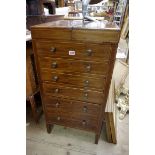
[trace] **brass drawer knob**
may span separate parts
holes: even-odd
[[[85,86],[88,86],[89,85],[89,81],[87,80],[85,80],[84,83]]]
[[[57,68],[57,62],[53,62],[52,64],[52,68]]]
[[[57,118],[58,121],[61,119],[59,115]]]
[[[86,106],[84,106],[83,109],[84,112],[88,112],[86,111],[88,110]]]
[[[87,56],[91,56],[92,55],[92,51],[93,50],[90,49],[86,50],[86,52]]]
[[[54,91],[55,93],[59,93],[59,89],[57,87]]]
[[[54,53],[55,51],[56,53],[56,48],[55,47],[51,47],[50,51]]]
[[[58,79],[58,76],[53,76],[52,79],[55,83]]]
[[[82,122],[82,125],[86,125],[86,121],[84,119]]]
[[[89,72],[91,71],[91,65],[87,65],[86,67],[86,71]]]
[[[55,105],[57,107],[60,105],[58,101]]]

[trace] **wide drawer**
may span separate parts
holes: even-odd
[[[110,44],[89,44],[82,43],[68,42],[62,42],[58,43],[53,41],[36,41],[36,43],[37,51],[38,55],[43,56],[55,58],[59,58],[61,57],[73,59],[93,60],[98,61],[108,60],[110,59],[112,50]]]
[[[77,61],[70,59],[55,58],[43,57],[39,57],[39,62],[41,70],[42,69],[51,69],[51,71],[55,71],[58,70],[62,71],[65,70],[65,72],[70,72],[74,73],[77,72],[84,73],[88,73],[106,75],[109,70],[109,61],[97,62],[89,61],[75,60]]]
[[[66,74],[59,72],[52,72],[48,69],[42,69],[41,72],[41,80],[44,81],[48,81],[60,84],[74,85],[74,86],[83,88],[84,87],[99,89],[104,89],[105,87],[106,81],[106,77],[104,76],[92,76],[92,77],[81,74],[82,75],[74,74]]]
[[[42,83],[42,87],[44,95],[49,95],[57,97],[67,98],[75,100],[83,101],[88,102],[100,104],[102,104],[104,100],[104,93],[100,91],[94,91],[86,89],[82,89],[73,87],[69,87],[65,85],[52,84],[48,83]]]
[[[89,115],[95,117],[93,118],[98,118],[101,110],[101,105],[97,104],[95,104],[84,102],[74,100],[70,100],[59,98],[49,96],[45,96],[44,98],[44,102],[47,114],[48,113],[56,113],[54,112],[61,113],[61,112],[68,113],[72,113],[77,116],[79,113],[80,115],[79,115],[80,117],[79,118],[83,117],[82,115]]]
[[[72,113],[47,113],[46,115],[46,119],[48,123],[60,125],[64,125],[64,126],[76,128],[80,129],[84,129],[90,131],[96,131],[97,129],[98,124],[98,120],[94,120],[93,117],[84,117],[80,119],[75,118],[74,114],[73,116]]]

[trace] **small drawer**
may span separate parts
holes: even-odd
[[[81,89],[73,87],[69,87],[65,85],[61,85],[46,83],[42,83],[42,87],[43,89],[44,95],[49,95],[57,97],[67,98],[71,99],[76,100],[87,102],[95,103],[100,104],[102,104],[104,100],[104,92],[102,91],[97,91],[86,89]]]
[[[69,127],[77,128],[80,129],[84,129],[90,131],[96,131],[97,129],[98,122],[97,120],[93,120],[93,118],[89,117],[91,118],[84,118],[86,117],[78,119],[77,119],[74,117],[73,116],[71,113],[66,114],[64,113],[47,113],[47,122],[52,124],[63,125]]]
[[[111,57],[111,51],[112,53],[111,45],[107,44],[89,44],[70,42],[62,42],[58,43],[53,41],[37,41],[36,43],[37,51],[38,55],[43,56],[55,58],[59,58],[61,57],[73,59],[93,60],[98,61],[109,60]]]
[[[52,58],[46,57],[39,57],[39,62],[41,70],[42,69],[50,69],[52,71],[57,71],[55,70],[63,71],[74,74],[75,72],[84,73],[97,74],[106,75],[108,73],[109,69],[109,61],[98,62],[88,61],[77,60],[75,61],[71,59]]]
[[[44,102],[46,109],[47,112],[53,113],[55,111],[59,113],[60,112],[66,112],[66,113],[70,112],[74,113],[74,115],[80,114],[80,118],[81,116],[82,115],[90,115],[95,117],[93,118],[98,118],[99,116],[100,111],[101,107],[99,104],[95,104],[84,102],[77,101],[73,100],[57,98],[49,96],[45,96]]]
[[[101,90],[105,89],[106,81],[106,77],[104,76],[91,76],[91,77],[86,75],[72,74],[67,74],[59,72],[52,72],[48,69],[42,69],[41,72],[41,80],[44,81],[48,81],[61,84],[66,84],[71,85],[82,88],[86,87],[90,88],[99,89],[103,89]]]

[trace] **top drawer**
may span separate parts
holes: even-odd
[[[111,58],[111,54],[112,50],[110,44],[103,44],[105,45],[99,44],[86,44],[82,43],[66,42],[60,42],[60,43],[52,41],[47,41],[47,40],[45,41],[36,41],[35,44],[36,42],[37,51],[38,55],[43,56],[57,58],[61,57],[68,58],[77,59],[90,60],[92,59],[98,61],[108,60]]]

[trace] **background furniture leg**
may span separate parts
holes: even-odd
[[[53,127],[54,126],[50,124],[46,124],[47,132],[48,133],[50,134]]]
[[[29,99],[32,111],[33,116],[36,123],[38,123],[38,116],[36,107],[36,103],[33,95],[32,95],[28,97],[30,98]]]
[[[99,136],[99,134],[96,134],[95,137],[95,144],[98,144]]]

